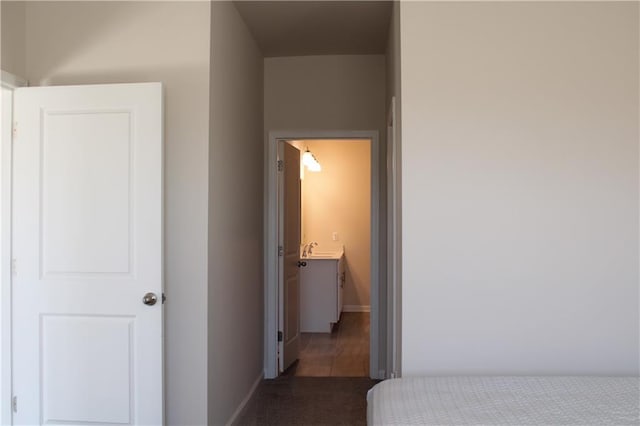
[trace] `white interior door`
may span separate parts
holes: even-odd
[[[160,83],[22,88],[14,91],[14,119],[18,126],[14,138],[13,245],[13,394],[17,399],[13,420],[15,424],[123,425],[136,424],[163,424],[162,292],[162,88]],[[151,296],[144,305],[143,296],[152,292],[158,300],[154,305]]]
[[[283,256],[282,268],[283,272],[281,298],[282,313],[281,318],[281,328],[283,335],[282,350],[280,358],[281,362],[281,372],[286,369],[299,358],[300,332],[300,256],[301,214],[300,150],[287,143],[282,143],[284,149],[283,154],[284,167],[283,173],[283,222],[282,226],[283,232],[282,240]]]

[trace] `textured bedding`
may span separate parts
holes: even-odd
[[[368,409],[367,415],[368,425],[640,425],[640,382],[638,377],[568,377],[546,376],[523,377],[511,376],[502,377],[458,376],[454,377],[417,377],[387,380],[378,384],[370,390],[367,396]]]

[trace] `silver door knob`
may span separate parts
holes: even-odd
[[[145,305],[149,305],[150,306],[155,305],[158,299],[155,293],[150,292],[145,294],[142,300]]]

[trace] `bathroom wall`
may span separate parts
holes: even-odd
[[[303,221],[302,238],[303,242],[319,242],[318,251],[338,245],[345,245],[346,273],[346,281],[344,297],[345,310],[369,310],[370,300],[371,214],[371,189],[370,140],[314,140],[301,142],[302,147],[310,149],[322,166],[322,172],[313,172],[305,171],[302,186]],[[331,235],[337,231],[339,240],[334,242]]]

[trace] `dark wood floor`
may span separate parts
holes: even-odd
[[[341,377],[369,377],[369,332],[370,326],[369,313],[343,312],[339,323],[334,328],[333,333],[302,333],[301,338],[300,359],[283,374],[286,376]]]
[[[302,425],[333,426],[337,425],[350,426],[366,426],[367,391],[379,381],[363,377],[306,377],[282,376],[272,380],[263,380],[242,413],[234,424],[244,426],[297,426]]]
[[[244,426],[333,425],[366,426],[366,393],[379,381],[369,379],[369,334],[370,322],[368,313],[343,313],[340,321],[331,333],[306,333],[302,335],[300,358],[297,362],[278,378],[271,380],[263,380],[235,424]]]

